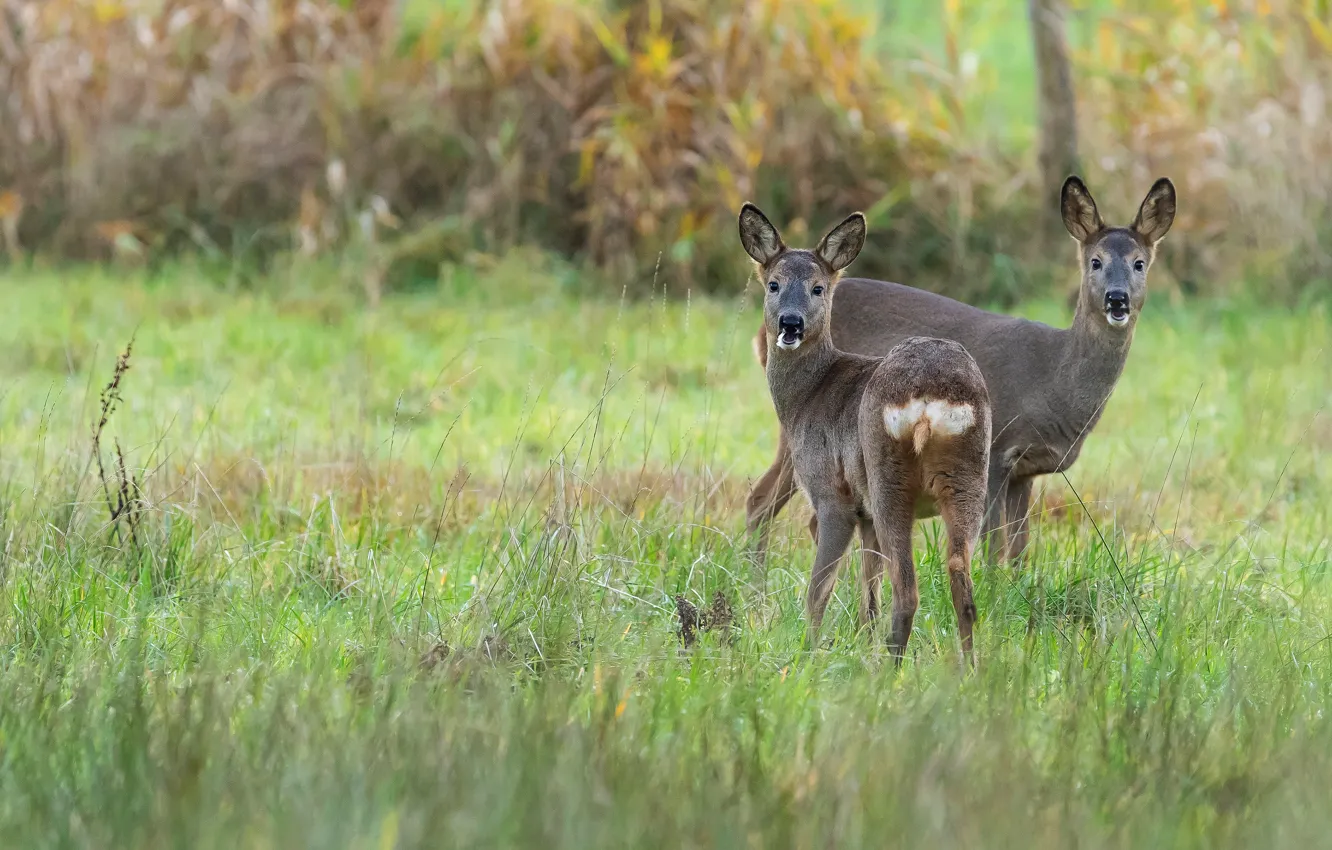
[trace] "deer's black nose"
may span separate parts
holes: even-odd
[[[786,332],[802,333],[804,324],[803,317],[796,314],[783,314],[778,317],[779,331]]]
[[[1109,309],[1127,309],[1129,306],[1129,297],[1127,291],[1123,290],[1111,290],[1106,293],[1105,297],[1106,307]]]

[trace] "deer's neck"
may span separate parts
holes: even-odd
[[[773,335],[769,335],[769,347],[766,372],[770,391],[779,421],[787,426],[819,391],[840,355],[833,345],[830,334],[825,332],[815,341],[808,342],[793,351],[776,349]]]
[[[1099,306],[1089,303],[1084,296],[1079,302],[1072,326],[1064,332],[1064,348],[1060,363],[1057,385],[1061,388],[1060,409],[1070,431],[1084,435],[1098,421],[1106,403],[1122,373],[1132,341],[1135,324],[1123,330],[1109,327]]]

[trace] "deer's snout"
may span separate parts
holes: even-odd
[[[805,324],[803,316],[793,313],[784,313],[778,316],[778,332],[776,344],[779,348],[788,349],[798,348],[802,340]]]
[[[1118,289],[1109,289],[1105,295],[1105,311],[1108,322],[1113,326],[1121,326],[1128,321],[1131,308],[1128,290]]]

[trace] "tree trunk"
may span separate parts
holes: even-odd
[[[1039,100],[1038,109],[1040,128],[1038,157],[1042,189],[1041,208],[1048,211],[1046,233],[1062,233],[1058,199],[1064,179],[1078,170],[1076,109],[1076,98],[1064,27],[1063,4],[1061,0],[1028,0],[1028,11],[1032,31]]]

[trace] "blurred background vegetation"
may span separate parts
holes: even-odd
[[[437,279],[441,263],[475,262],[523,243],[550,251],[607,293],[736,291],[746,274],[730,220],[743,199],[756,200],[799,241],[853,207],[868,211],[874,236],[857,273],[909,282],[973,300],[1006,303],[1068,281],[1069,257],[1043,226],[1058,202],[1044,172],[1074,166],[1086,175],[1108,218],[1126,221],[1154,177],[1169,174],[1181,192],[1180,214],[1153,285],[1176,294],[1232,292],[1246,283],[1291,302],[1328,291],[1329,170],[1332,166],[1332,20],[1328,0],[997,0],[935,3],[882,0],[343,0],[3,0],[0,10],[0,220],[9,260],[88,258],[150,264],[185,255],[240,276],[303,256],[335,261],[341,277],[369,294]],[[1057,40],[1044,52],[1032,34],[1047,13]]]

